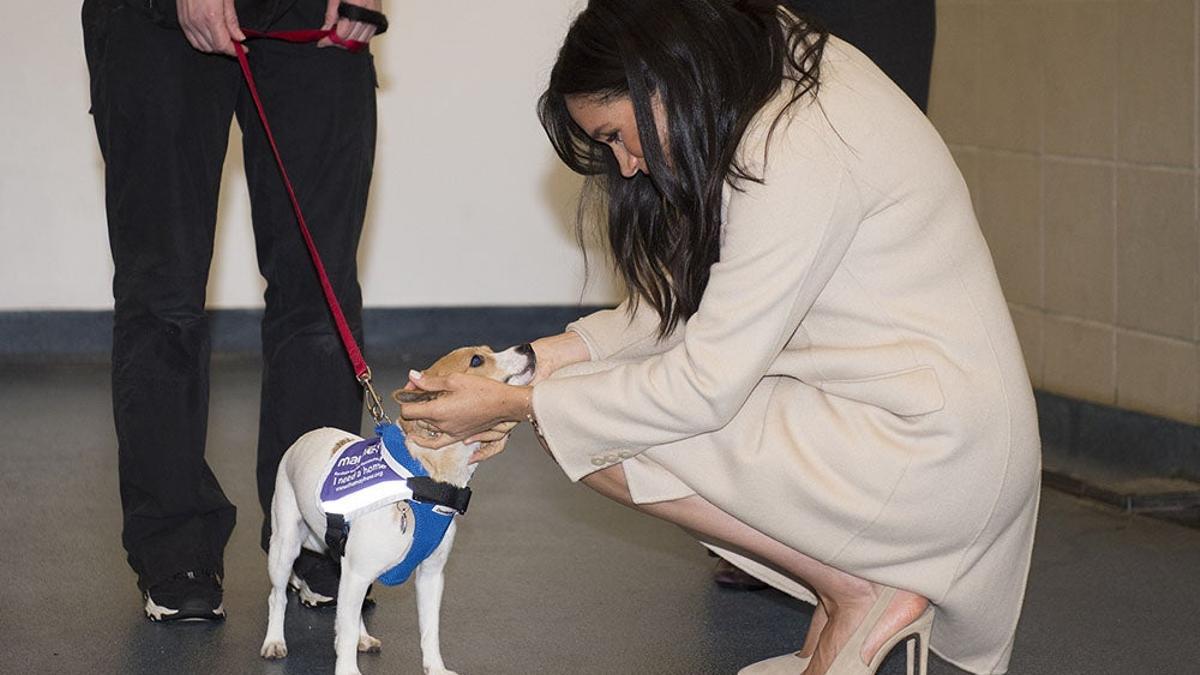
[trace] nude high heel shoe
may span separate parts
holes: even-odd
[[[866,616],[837,656],[826,675],[874,675],[892,648],[902,641],[907,641],[907,675],[914,675],[914,657],[919,675],[927,675],[929,641],[934,615],[932,604],[915,620],[889,637],[874,655],[869,664],[863,664],[860,655],[870,633],[889,605],[896,592],[895,588],[886,588],[877,599]]]
[[[737,675],[800,675],[807,667],[811,657],[803,657],[794,652],[770,658],[749,665],[739,670]]]

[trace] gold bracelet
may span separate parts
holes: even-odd
[[[531,426],[534,431],[539,437],[544,438],[540,425],[534,414],[532,400],[532,389],[531,387],[527,404],[528,411],[525,415],[525,419]]]
[[[533,429],[538,436],[542,436],[542,431],[539,423],[532,413],[526,414],[526,419],[530,424]]]

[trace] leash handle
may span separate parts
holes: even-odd
[[[383,13],[355,5],[342,2],[338,8],[338,13],[339,17],[354,21],[371,24],[376,28],[375,36],[381,35],[387,32],[389,26],[387,18]]]
[[[368,410],[376,422],[392,423],[383,409],[382,402],[371,383],[371,372],[351,331],[331,284],[303,214],[293,185],[287,172],[267,118],[254,78],[250,69],[245,49],[241,42],[233,41],[236,56],[265,132],[281,175],[300,230],[319,280],[326,301],[358,382],[364,387]],[[312,43],[327,37],[353,52],[361,51],[367,44],[358,41],[341,39],[334,30],[308,30],[273,32],[267,33],[243,29],[246,37],[275,39],[293,43]]]

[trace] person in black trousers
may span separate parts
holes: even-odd
[[[936,24],[935,0],[786,0],[782,3],[797,14],[815,20],[831,33],[852,44],[875,62],[909,97],[923,112],[927,112]],[[723,587],[741,590],[762,590],[767,585],[719,557],[714,573],[714,581]]]
[[[923,112],[927,111],[936,26],[935,0],[786,0],[782,3],[797,13],[816,18],[831,33],[855,46],[877,64],[913,101]]]
[[[336,26],[342,36],[369,41],[375,29],[367,23],[339,19],[335,0],[232,0],[84,0],[82,14],[94,120],[104,161],[109,236],[114,265],[112,392],[118,449],[124,544],[151,620],[222,619],[223,552],[234,526],[236,512],[205,460],[209,383],[210,335],[205,303],[222,169],[232,118],[240,124],[259,268],[267,283],[262,333],[263,364],[257,471],[265,550],[276,468],[287,447],[305,431],[325,425],[356,431],[361,425],[361,393],[329,315],[282,182],[233,53],[232,39],[243,39],[239,26],[276,30]],[[376,130],[375,75],[370,54],[261,40],[251,43],[249,57],[276,135],[336,293],[357,338],[361,341],[361,296],[355,263],[373,165]],[[335,600],[338,565],[331,559],[308,555],[297,562],[298,577],[319,599]],[[380,0],[346,0],[376,11]]]

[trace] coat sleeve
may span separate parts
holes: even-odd
[[[681,339],[682,329],[678,329],[659,340],[659,317],[653,309],[644,303],[638,303],[636,310],[630,312],[631,300],[626,300],[614,309],[602,310],[589,315],[567,325],[567,330],[577,333],[587,345],[592,362],[615,358],[630,360],[666,351]]]
[[[764,183],[742,182],[741,191],[730,189],[719,262],[711,267],[709,282],[697,311],[687,322],[680,341],[661,353],[598,372],[547,380],[534,388],[533,406],[549,449],[571,481],[650,448],[719,429],[735,416],[790,338],[841,261],[860,223],[857,194],[842,160],[817,130],[795,120],[775,133],[766,167],[756,170]],[[763,140],[754,145],[762,156]]]

